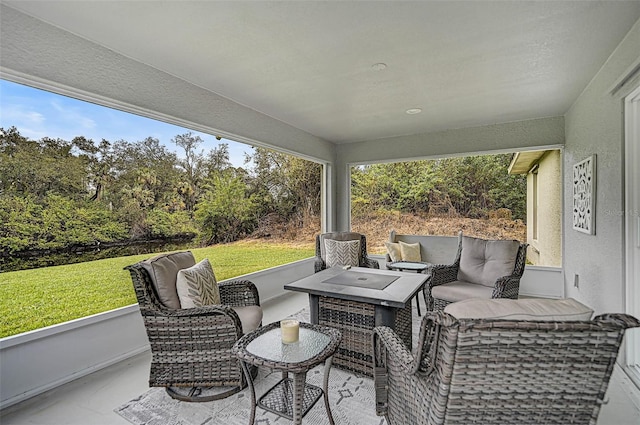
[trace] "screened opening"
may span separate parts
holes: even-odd
[[[386,254],[384,242],[389,239],[389,231],[394,230],[400,234],[455,236],[461,230],[464,235],[487,239],[513,239],[529,243],[528,264],[551,266],[561,266],[561,199],[560,150],[540,151],[532,156],[524,152],[511,154],[483,155],[403,162],[353,166],[351,170],[351,221],[353,230],[367,235],[367,244],[371,253]]]
[[[130,276],[122,268],[159,252],[192,249],[197,260],[209,257],[218,281],[311,257],[314,253],[314,237],[320,230],[322,164],[260,147],[250,146],[222,138],[6,81],[0,80],[3,96],[0,117],[0,304],[4,313],[0,337],[6,336],[136,303]]]

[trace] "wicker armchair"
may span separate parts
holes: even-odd
[[[486,299],[505,298],[518,299],[520,280],[525,270],[526,256],[528,244],[521,244],[516,241],[491,241],[463,236],[459,253],[454,263],[450,265],[437,265],[431,268],[431,277],[425,295],[428,310],[440,311],[448,304],[470,298],[482,298]],[[486,254],[492,244],[499,247],[490,254]],[[505,255],[508,260],[502,259],[499,255]],[[500,267],[495,267],[495,263],[501,263]]]
[[[351,241],[358,240],[360,241],[358,258],[359,267],[375,268],[379,270],[379,265],[378,261],[368,258],[365,235],[353,232],[334,232],[332,233],[325,233],[316,236],[316,247],[314,269],[316,273],[327,268],[325,246],[324,239],[329,239],[339,241]]]
[[[150,344],[152,353],[149,382],[150,386],[165,387],[171,397],[185,401],[209,401],[224,398],[241,390],[246,384],[239,362],[231,352],[234,343],[246,333],[261,325],[262,315],[257,289],[252,282],[243,280],[222,282],[218,284],[222,304],[182,309],[166,300],[160,301],[167,296],[166,287],[157,287],[160,280],[172,282],[175,289],[177,271],[195,264],[192,253],[187,251],[161,255],[126,267],[130,273]]]
[[[390,328],[380,327],[374,330],[376,412],[380,416],[385,416],[389,425],[480,424],[484,425],[527,424],[595,424],[611,377],[625,329],[640,326],[640,322],[631,316],[620,314],[601,315],[587,321],[521,321],[510,319],[458,319],[443,311],[428,313],[422,320],[418,347],[413,356],[403,342]],[[517,302],[513,300],[493,300]]]

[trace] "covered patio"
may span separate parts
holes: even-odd
[[[638,246],[638,174],[640,155],[638,89],[640,82],[640,2],[296,2],[26,2],[1,0],[0,9],[0,77],[6,79],[237,141],[290,153],[323,164],[322,231],[350,230],[350,168],[355,165],[475,154],[562,149],[562,267],[527,267],[521,296],[573,298],[592,308],[596,313],[623,312],[640,318],[640,256]],[[148,347],[136,305],[101,315],[2,340],[0,368],[2,423],[127,423],[111,410],[145,391]],[[611,402],[603,408],[598,424],[624,423],[640,415],[637,368],[640,339],[637,330],[627,333],[610,390]],[[278,320],[306,306],[306,297],[286,295],[282,285],[314,272],[311,259],[248,276],[257,284],[266,309],[265,323]],[[592,155],[597,155],[596,231],[593,235],[573,230],[573,165]]]
[[[2,423],[6,425],[19,425],[28,424],[39,425],[62,424],[72,425],[99,424],[130,424],[127,420],[113,410],[139,397],[148,391],[149,364],[151,359],[151,354],[148,350],[112,365],[3,410],[0,416]],[[621,369],[616,367],[606,395],[608,403],[602,406],[598,421],[598,425],[635,425],[640,411],[640,391],[630,380]],[[305,294],[297,293],[279,298],[277,302],[269,303],[265,306],[265,323],[279,319],[308,306],[308,300]],[[325,413],[321,402],[311,410],[317,414]],[[357,424],[367,425],[371,424],[365,418]]]

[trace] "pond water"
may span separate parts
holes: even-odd
[[[83,247],[73,250],[69,250],[54,252],[32,252],[25,254],[14,256],[6,256],[0,255],[0,272],[14,271],[59,265],[77,263],[109,258],[141,254],[148,254],[168,251],[188,249],[197,247],[197,243],[190,241],[183,241],[152,241],[129,243],[124,245],[104,247],[100,246],[87,247]]]

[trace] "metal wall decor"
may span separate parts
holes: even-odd
[[[595,231],[596,185],[596,155],[593,155],[575,164],[573,168],[573,229],[587,234],[594,235]]]

